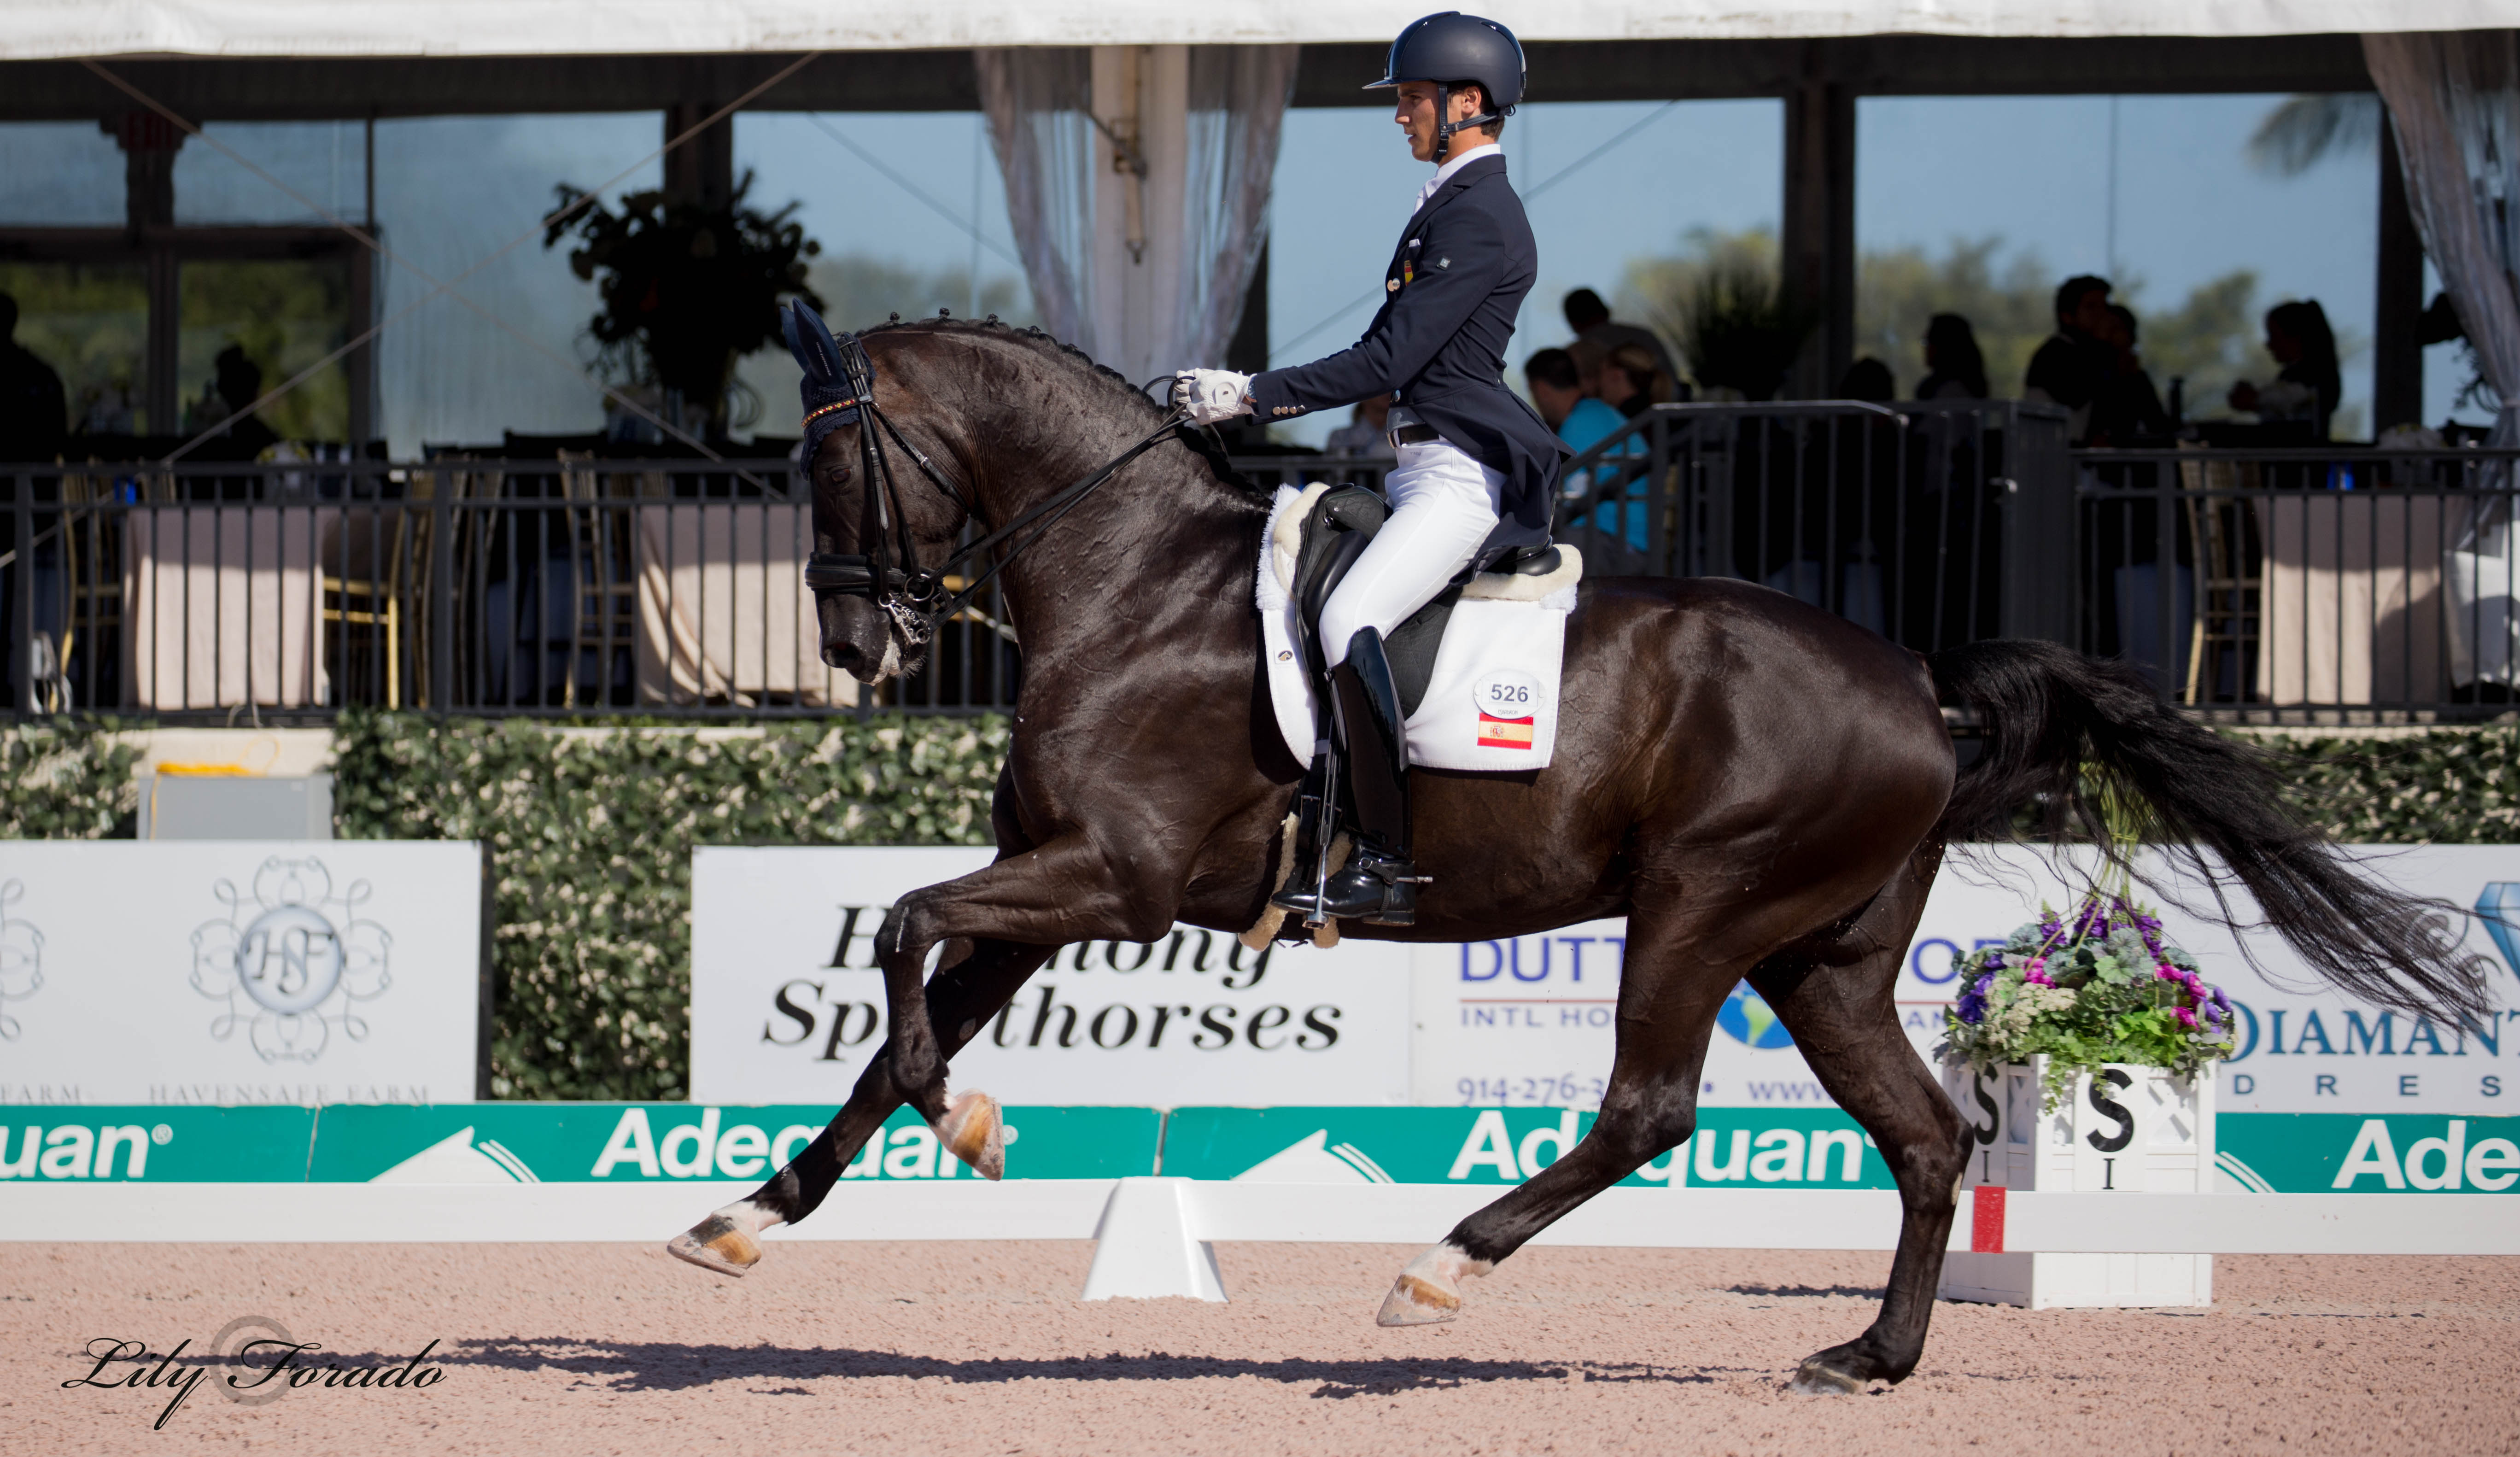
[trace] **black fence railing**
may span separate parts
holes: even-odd
[[[870,691],[821,662],[813,603],[799,576],[812,537],[805,482],[789,463],[445,457],[423,463],[0,467],[0,623],[12,715],[96,709],[177,722],[318,721],[352,704],[479,713],[759,717],[886,709],[953,713],[1012,707],[1022,680],[1016,628],[994,591],[940,628],[925,672]],[[1925,652],[1990,636],[2043,637],[2141,663],[2166,696],[2211,717],[2310,723],[2459,721],[2509,712],[2520,664],[2515,450],[2068,450],[2061,411],[2001,402],[1658,405],[1572,462],[1556,526],[1597,574],[1722,575],[1763,582]],[[1257,485],[1381,481],[1390,460],[1276,454],[1235,461]]]
[[[2465,448],[2404,451],[2351,448],[2254,450],[2162,449],[2076,451],[2076,643],[2087,651],[2138,661],[2167,697],[2212,718],[2279,723],[2380,724],[2476,720],[2510,712],[2520,664],[2513,522],[2520,451]]]

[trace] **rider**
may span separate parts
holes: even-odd
[[[1334,743],[1354,811],[1355,850],[1318,896],[1309,885],[1280,893],[1275,902],[1292,911],[1391,925],[1413,925],[1417,897],[1402,713],[1383,640],[1468,567],[1510,547],[1546,544],[1561,449],[1553,433],[1503,381],[1504,351],[1537,270],[1537,247],[1497,140],[1524,91],[1523,52],[1508,29],[1489,20],[1447,11],[1413,23],[1391,44],[1384,77],[1366,89],[1397,88],[1397,118],[1418,160],[1436,164],[1387,268],[1383,305],[1356,345],[1310,364],[1248,377],[1225,371],[1182,370],[1181,385],[1192,424],[1208,425],[1247,413],[1276,422],[1388,392],[1396,398],[1387,423],[1398,462],[1384,482],[1391,515],[1319,614],[1319,638],[1331,669]]]

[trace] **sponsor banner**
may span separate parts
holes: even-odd
[[[2520,962],[2520,846],[2362,847],[2372,870],[2410,890],[2479,912],[2467,927],[2465,948],[2491,963],[2495,1016],[2456,1027],[2380,1011],[2322,988],[2271,930],[2235,934],[2218,921],[2162,906],[2168,937],[2190,950],[2238,1004],[2239,1054],[2221,1066],[2217,1101],[2227,1122],[2232,1114],[2435,1114],[2491,1116],[2520,1110],[2520,1005],[2513,979]],[[1612,1060],[1618,973],[1625,949],[1625,921],[1607,920],[1507,940],[1415,948],[1412,1101],[1420,1104],[1598,1107]],[[1940,876],[1902,966],[1896,993],[1905,1031],[1929,1062],[1956,987],[1958,960],[1980,945],[1999,944],[2045,901],[2064,907],[2078,892],[2045,856],[2021,846],[1956,854]],[[1746,983],[1735,987],[1719,1011],[1698,1091],[1701,1108],[1834,1108],[1780,1022]],[[2233,911],[2245,921],[2255,915],[2248,898],[2234,892]],[[2210,908],[2210,892],[2188,897]]]
[[[1331,951],[1280,945],[1253,953],[1227,933],[1180,926],[1150,943],[1097,941],[1064,947],[953,1061],[953,1083],[1019,1103],[1145,1106],[1243,1101],[1258,1104],[1400,1104],[1409,1101],[1409,948],[1352,940]],[[985,867],[994,856],[987,848],[817,847],[700,847],[693,866],[692,1090],[703,1101],[840,1103],[885,1040],[885,998],[874,956],[876,933],[898,896]]]
[[[2520,1116],[2455,1118],[2440,1116],[2228,1115],[2218,1119],[2220,1189],[2238,1187],[2258,1192],[2397,1192],[2503,1193],[2520,1188]]]
[[[1508,1108],[1177,1109],[1167,1121],[1163,1173],[1195,1178],[1298,1183],[1462,1183],[1504,1186],[1517,1184],[1564,1155],[1591,1127],[1596,1114],[1578,1109]],[[1634,1186],[1895,1188],[1879,1154],[1851,1119],[1834,1110],[1709,1109],[1691,1140],[1619,1182]]]
[[[307,1178],[316,1111],[300,1107],[54,1106],[0,1109],[0,1181],[214,1182],[302,1182]]]
[[[350,1107],[322,1110],[310,1170],[314,1181],[436,1183],[598,1182],[765,1178],[809,1144],[833,1113],[830,1106],[730,1106],[672,1104],[472,1104],[417,1108]],[[1153,1173],[1161,1122],[1148,1108],[1006,1108],[1008,1179],[1106,1178]],[[944,1154],[919,1115],[903,1108],[842,1171],[842,1178],[898,1179],[976,1178],[958,1160]]]
[[[481,857],[474,842],[0,842],[0,1103],[292,1104],[428,1101],[474,1093],[481,979]]]

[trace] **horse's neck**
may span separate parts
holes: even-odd
[[[1204,463],[1179,442],[1160,443],[1091,493],[1007,567],[1008,599],[1031,672],[1038,672],[1076,652],[1102,660],[1143,648],[1148,639],[1193,634],[1197,620],[1250,611],[1255,545],[1266,509],[1247,495],[1214,479]],[[1113,433],[1111,441],[1051,466],[1015,463],[1031,484],[1024,497],[991,514],[1008,521],[1119,454],[1137,435]]]

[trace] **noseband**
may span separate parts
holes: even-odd
[[[1116,458],[1027,510],[1012,521],[949,553],[933,569],[922,568],[883,442],[886,436],[913,460],[929,482],[971,520],[987,524],[974,500],[958,490],[875,403],[873,363],[857,334],[835,336],[845,397],[814,409],[804,419],[803,458],[809,471],[822,439],[840,427],[857,423],[865,490],[859,540],[869,548],[862,554],[810,553],[803,571],[803,584],[817,596],[837,595],[865,598],[887,613],[913,651],[926,643],[935,625],[967,608],[998,571],[1034,544],[1071,508],[1126,465],[1177,432],[1184,419],[1179,409]],[[956,594],[944,593],[945,576],[953,569],[1011,540],[1014,542]],[[887,546],[897,546],[901,566],[894,567]]]

